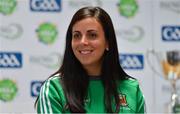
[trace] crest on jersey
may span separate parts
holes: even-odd
[[[123,106],[127,106],[128,104],[127,105],[126,95],[124,94],[119,94],[120,105]]]

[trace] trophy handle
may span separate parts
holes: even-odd
[[[160,71],[159,71],[160,69],[159,70],[156,67],[154,67],[153,62],[151,61],[152,58],[155,58],[156,61],[155,62],[157,62],[159,66],[158,67],[161,68],[160,64],[161,65],[160,61],[161,61],[160,57],[158,56],[159,55],[154,49],[148,50],[146,54],[147,62],[152,71],[159,76],[163,76],[163,74],[162,73],[160,73]],[[162,69],[161,70],[162,70]]]

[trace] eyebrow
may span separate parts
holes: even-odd
[[[91,30],[91,29],[86,32],[99,32],[96,30]],[[81,32],[77,30],[78,31],[72,31],[72,33],[77,33],[75,32],[79,33]]]
[[[80,31],[72,31],[72,33],[80,33]]]
[[[89,30],[86,32],[99,32],[96,30]]]

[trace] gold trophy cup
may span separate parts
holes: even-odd
[[[172,88],[171,99],[171,103],[170,101],[168,112],[171,113],[180,113],[180,106],[179,97],[177,93],[176,84],[176,82],[179,78],[180,80],[180,50],[173,50],[165,52],[166,53],[160,52],[156,52],[155,50],[151,50],[147,52],[147,61],[152,70],[157,74],[157,75],[162,76],[171,83]],[[154,67],[151,61],[149,61],[153,58],[155,58],[156,62],[158,62],[158,64],[161,69],[162,73]]]

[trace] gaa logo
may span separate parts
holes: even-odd
[[[43,83],[42,81],[32,81],[31,84],[31,96],[33,97],[37,97],[38,96],[40,92],[41,86]]]
[[[30,0],[30,9],[33,11],[37,11],[52,12],[60,12],[61,10],[61,0]]]
[[[17,52],[0,52],[0,68],[21,68],[22,66],[22,54]]]
[[[163,26],[162,29],[162,33],[161,31],[162,35],[162,40],[165,41],[180,41],[180,26]]]
[[[120,63],[123,69],[143,69],[144,67],[144,59],[143,55],[139,54],[120,54],[119,58],[120,56]]]

